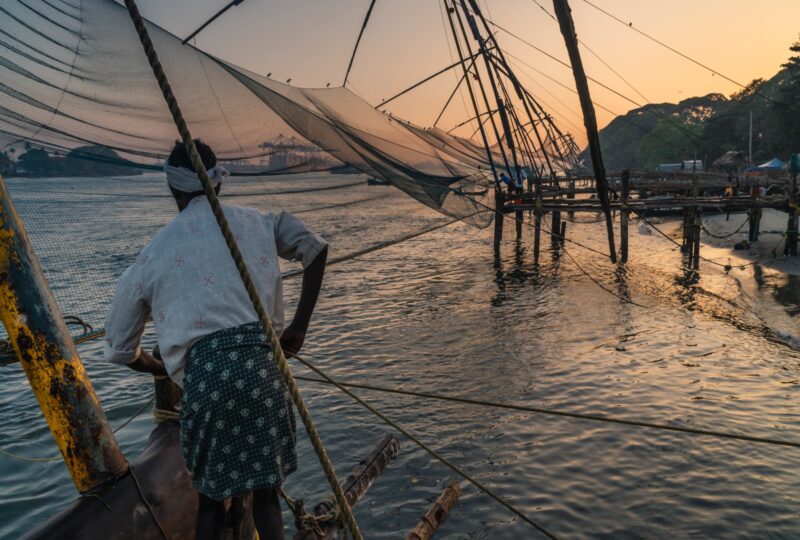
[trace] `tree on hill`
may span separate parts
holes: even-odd
[[[119,176],[140,174],[141,170],[137,169],[135,164],[119,156],[114,150],[104,146],[96,145],[88,145],[73,149],[65,156],[63,168],[66,174],[73,176]]]
[[[790,51],[795,54],[788,59],[786,63],[782,64],[785,74],[780,84],[779,99],[775,105],[779,113],[779,124],[781,134],[785,139],[792,151],[796,152],[800,151],[800,39],[790,47]]]
[[[660,163],[675,162],[696,157],[712,162],[731,150],[748,152],[751,114],[753,121],[753,160],[757,163],[777,156],[787,160],[791,153],[800,151],[800,40],[789,47],[792,54],[776,75],[768,80],[757,79],[727,98],[719,94],[690,98],[679,103],[649,104],[616,118],[600,132],[602,150],[607,169],[618,170],[626,167],[650,169]],[[580,156],[588,162],[588,150]]]

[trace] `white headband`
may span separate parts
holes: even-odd
[[[197,174],[192,170],[187,168],[165,165],[164,170],[166,173],[168,184],[176,190],[187,193],[192,193],[204,190]],[[223,167],[218,165],[206,171],[214,187],[215,187],[225,178],[229,176],[228,171]]]

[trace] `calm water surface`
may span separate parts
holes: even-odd
[[[522,242],[506,241],[499,258],[492,256],[490,232],[458,223],[330,268],[305,353],[335,378],[475,398],[800,440],[800,352],[791,345],[800,339],[798,278],[760,265],[727,274],[705,263],[698,279],[681,271],[680,256],[663,237],[633,233],[630,267],[621,273],[597,255],[567,243],[568,253],[606,288],[647,307],[622,302],[589,280],[566,255],[545,251],[538,266],[532,262],[532,232],[526,228]],[[566,538],[800,537],[800,450],[447,403],[362,391],[361,395],[557,535]],[[123,179],[60,179],[7,181],[64,312],[100,327],[115,280],[147,240],[175,211],[158,175]],[[237,181],[228,202],[295,211],[329,240],[334,257],[415,232],[447,220],[391,188],[361,185],[326,191],[284,192],[351,184],[363,177],[315,175]],[[367,538],[395,538],[410,529],[453,474],[405,440],[400,455],[355,509]],[[0,538],[15,538],[63,508],[76,494],[63,463],[25,463],[0,455]],[[345,474],[388,428],[336,390],[311,383],[301,385],[339,474]],[[55,446],[19,366],[2,368],[4,381],[0,396],[0,438],[3,450],[32,457],[54,456]],[[119,425],[153,394],[149,378],[102,362],[100,342],[78,347],[111,424]],[[465,483],[464,494],[438,538],[537,538],[535,531]],[[286,486],[290,493],[313,502],[326,494],[324,478],[304,435],[300,438],[301,467]],[[153,424],[148,411],[117,434],[123,450],[131,458],[142,450]],[[604,233],[600,224],[569,224],[568,236],[601,250]],[[287,303],[296,298],[299,279],[286,281]]]

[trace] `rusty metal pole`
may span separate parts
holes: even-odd
[[[78,491],[84,493],[108,481],[123,477],[128,468],[74,346],[58,307],[48,285],[5,184],[0,176],[0,317]]]
[[[600,144],[596,116],[580,54],[576,32],[568,0],[553,0],[555,11],[569,56],[582,109],[592,163],[594,171],[598,196],[605,214],[610,258],[612,262],[616,262],[616,252],[613,225],[608,194],[608,187]]]

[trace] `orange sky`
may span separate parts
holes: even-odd
[[[369,0],[247,0],[210,26],[197,40],[197,46],[237,64],[282,81],[291,77],[293,86],[340,85]],[[672,0],[664,3],[651,0],[593,0],[597,5],[743,84],[755,78],[772,76],[789,54],[788,48],[800,35],[800,3],[796,0]],[[354,88],[373,105],[451,63],[439,0],[378,0],[349,80]],[[733,93],[739,87],[666,50],[598,12],[582,0],[571,0],[579,39],[636,88],[650,102],[675,101],[712,92]],[[543,75],[515,60],[513,66],[523,82],[543,103],[564,130],[573,132],[580,143],[585,140],[576,96],[545,76],[574,88],[571,71],[501,31],[497,37],[505,51],[541,71]],[[481,0],[487,17],[562,60],[568,57],[557,24],[531,0]],[[139,0],[143,14],[178,35],[184,37],[228,0]],[[394,102],[387,108],[397,115],[425,126],[431,125],[457,80],[454,73],[445,75]],[[582,50],[587,73],[641,103],[645,100],[586,49]],[[616,113],[623,113],[636,106],[592,84],[593,99]],[[468,117],[460,97],[454,100],[439,124],[447,129]],[[614,116],[598,108],[598,119],[602,127]],[[543,6],[552,12],[552,0],[538,0]],[[458,133],[468,135],[471,128]]]

